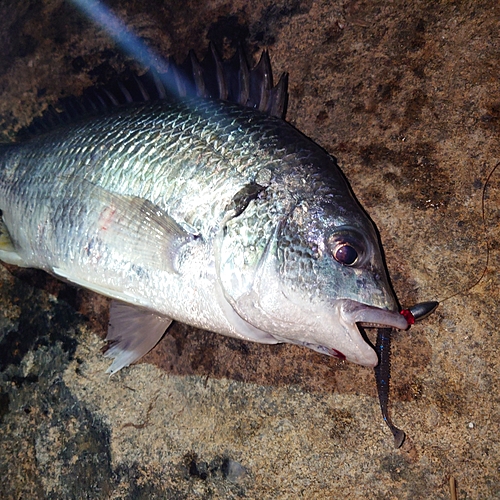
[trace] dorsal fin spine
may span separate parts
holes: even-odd
[[[55,127],[70,123],[76,119],[106,111],[127,103],[161,100],[171,96],[175,98],[194,97],[227,100],[248,107],[254,108],[271,115],[284,118],[286,112],[287,96],[287,73],[282,74],[277,86],[273,86],[272,70],[268,51],[264,50],[257,64],[252,69],[249,65],[243,51],[240,46],[231,60],[223,60],[214,45],[210,44],[206,55],[201,64],[194,52],[190,51],[183,64],[179,65],[169,57],[167,69],[164,73],[160,73],[154,68],[149,69],[146,73],[140,76],[133,74],[125,80],[117,80],[108,86],[91,87],[84,91],[82,97],[70,97],[62,99],[54,106],[50,105],[43,116],[34,120],[31,125],[18,133],[18,138],[28,137],[46,132]]]

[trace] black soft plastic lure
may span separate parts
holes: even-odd
[[[374,368],[380,405],[383,418],[393,435],[396,449],[401,447],[405,439],[405,433],[394,425],[388,413],[388,408],[390,377],[390,360],[391,338],[393,330],[390,328],[379,328],[377,333],[376,350],[379,357],[379,364]],[[416,304],[408,309],[402,310],[401,314],[407,319],[409,326],[427,317],[438,307],[439,302],[433,301],[429,301]]]

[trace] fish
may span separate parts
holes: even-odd
[[[283,119],[287,100],[286,75],[274,86],[267,51],[252,69],[240,52],[229,62],[221,59],[212,47],[202,64],[192,53],[183,65],[170,64],[167,76],[153,71],[110,88],[92,89],[81,98],[63,103],[61,112],[50,108],[48,115],[28,128],[24,140],[0,146],[0,260],[11,265],[41,269],[58,278],[111,298],[108,340],[111,344],[105,355],[113,359],[108,371],[112,374],[135,362],[157,345],[173,320],[231,337],[265,344],[290,343],[369,367],[376,367],[380,358],[359,329],[362,324],[404,330],[410,327],[391,288],[376,227],[359,203],[334,157]]]

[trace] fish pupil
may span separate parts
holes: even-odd
[[[336,261],[344,265],[349,266],[353,265],[358,259],[358,253],[353,246],[347,243],[343,243],[336,248],[333,255]]]

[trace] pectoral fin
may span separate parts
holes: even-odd
[[[98,186],[92,185],[96,199],[100,202],[95,213],[95,225],[96,237],[100,239],[106,244],[123,247],[134,257],[134,261],[151,268],[175,272],[175,262],[179,249],[185,244],[199,237],[192,228],[184,227],[163,210],[148,200],[138,197],[111,193]]]
[[[106,372],[113,374],[139,359],[152,349],[159,341],[171,323],[171,319],[147,310],[116,301],[111,302],[109,327],[106,339],[111,345],[104,356],[114,358],[113,362]]]

